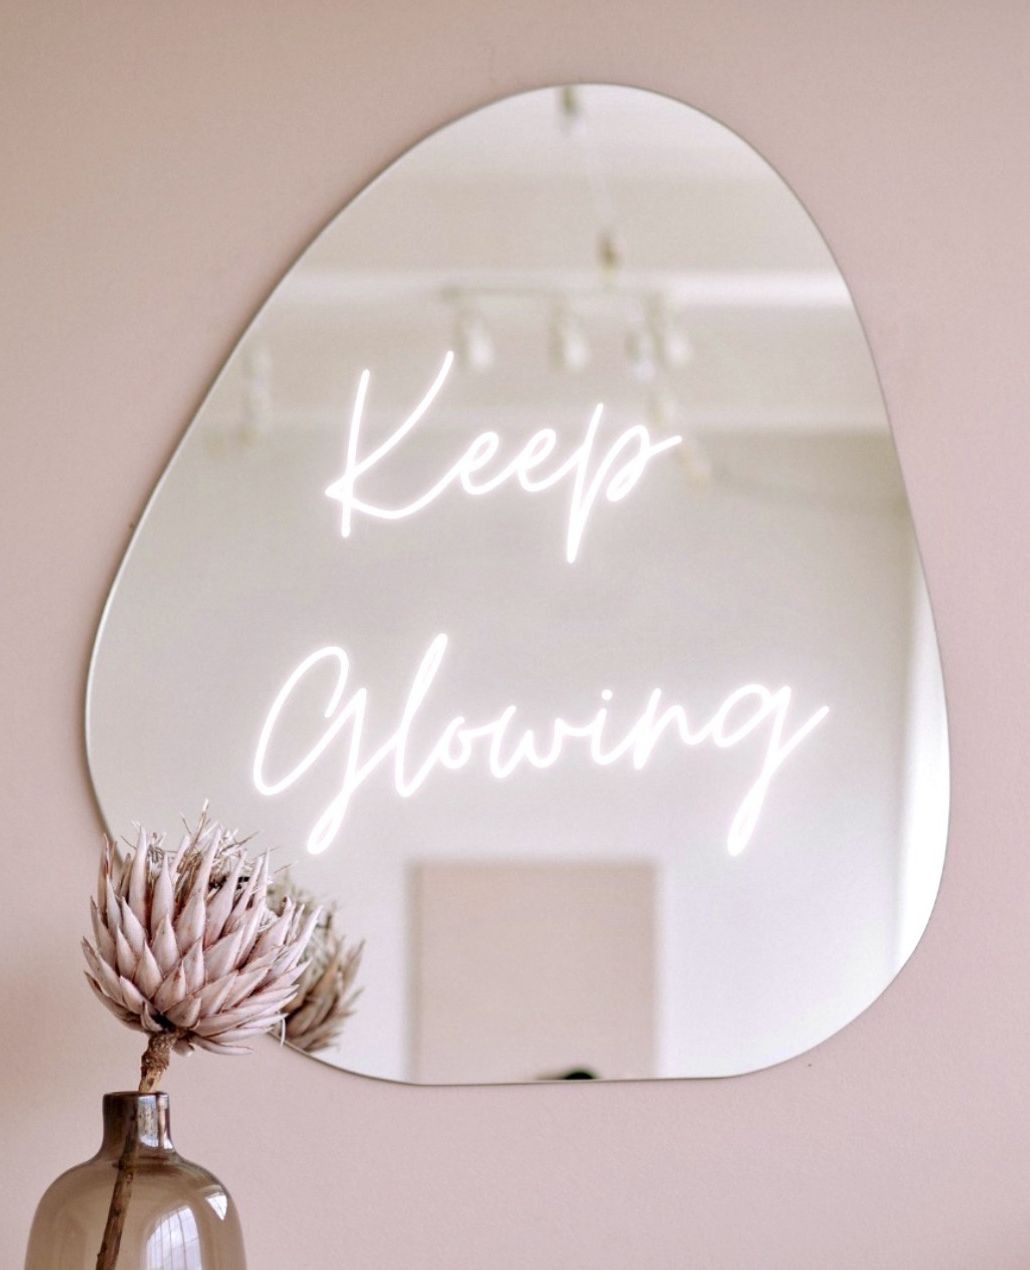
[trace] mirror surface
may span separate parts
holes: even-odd
[[[947,734],[939,659],[908,509],[874,365],[847,288],[820,234],[784,181],[739,137],[693,108],[638,89],[589,86],[531,92],[481,109],[416,145],[338,216],[285,276],[231,355],[158,487],[117,577],[97,640],[87,705],[89,763],[106,824],[123,835],[135,820],[172,830],[203,802],[270,848],[300,884],[335,905],[339,927],[365,943],[357,1010],[324,1059],[353,1071],[416,1083],[530,1081],[583,1072],[603,1078],[710,1076],[752,1071],[800,1053],[842,1028],[884,990],[923,934],[942,874],[948,806]]]

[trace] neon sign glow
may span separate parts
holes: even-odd
[[[603,704],[581,725],[556,716],[545,739],[515,723],[518,707],[511,704],[485,723],[471,723],[461,714],[450,719],[425,754],[412,756],[411,731],[442,664],[449,640],[440,633],[431,642],[418,667],[396,728],[379,746],[366,753],[366,726],[370,709],[368,690],[360,686],[346,696],[351,662],[343,648],[327,645],[304,658],[282,685],[263,724],[251,772],[258,792],[272,797],[294,786],[347,730],[340,788],[309,832],[307,847],[312,855],[325,851],[342,829],[355,792],[381,767],[392,767],[393,787],[400,797],[411,797],[439,769],[459,771],[481,755],[491,776],[504,781],[524,765],[542,770],[556,764],[571,741],[585,744],[591,761],[602,768],[627,758],[635,770],[642,770],[665,733],[673,733],[685,747],[733,748],[764,727],[765,747],[760,770],[738,807],[727,834],[727,850],[731,856],[740,855],[752,837],[773,778],[789,756],[826,716],[829,708],[823,705],[790,733],[786,725],[793,692],[787,685],[773,691],[759,684],[746,684],[729,694],[706,724],[692,731],[683,705],[664,703],[661,689],[652,690],[638,719],[617,739],[608,738],[608,705],[613,693],[602,691]],[[327,723],[315,743],[284,776],[270,777],[266,772],[268,752],[283,710],[306,677],[324,662],[336,667],[335,681],[322,712]]]
[[[350,657],[336,645],[322,647],[304,658],[283,683],[263,723],[252,767],[253,784],[262,795],[276,796],[296,785],[340,737],[343,753],[340,785],[307,836],[309,853],[322,854],[342,830],[355,794],[380,769],[391,770],[394,791],[409,799],[439,770],[459,771],[479,759],[493,778],[505,781],[521,768],[547,769],[555,765],[572,745],[580,745],[594,765],[604,768],[623,760],[642,771],[663,738],[673,736],[685,747],[733,748],[761,730],[765,733],[761,765],[730,823],[726,844],[730,856],[739,856],[752,838],[772,780],[786,760],[829,713],[824,705],[791,731],[787,725],[793,692],[787,685],[774,690],[753,682],[733,690],[704,725],[692,729],[683,705],[666,703],[661,688],[652,690],[635,722],[615,738],[609,718],[610,689],[600,691],[602,703],[580,724],[556,715],[546,728],[537,731],[518,722],[519,706],[510,704],[485,722],[470,723],[462,713],[450,718],[428,749],[416,756],[412,732],[439,672],[449,645],[448,635],[436,634],[419,663],[395,729],[375,747],[365,737],[371,711],[367,687],[349,689]],[[579,445],[543,474],[558,445],[558,433],[550,428],[538,429],[514,456],[488,475],[480,475],[498,456],[502,441],[495,431],[480,432],[451,466],[414,501],[388,508],[358,496],[357,485],[404,441],[425,417],[443,389],[455,360],[448,351],[426,393],[402,423],[380,444],[359,458],[359,443],[371,376],[367,369],[360,375],[347,435],[343,473],[324,492],[341,505],[340,536],[349,539],[356,513],[377,520],[401,520],[418,514],[453,486],[479,498],[514,480],[527,494],[538,494],[570,479],[572,485],[565,544],[565,560],[575,564],[590,516],[601,494],[611,503],[622,501],[637,487],[653,457],[681,443],[679,435],[656,442],[642,423],[624,430],[595,458],[604,405],[594,407]],[[324,663],[335,668],[335,680],[321,713],[324,722],[316,741],[284,775],[268,776],[268,752],[277,736],[281,716],[304,681]]]
[[[682,442],[680,435],[654,442],[646,425],[635,424],[616,436],[591,473],[591,463],[605,406],[601,402],[592,410],[582,442],[547,474],[534,475],[552,456],[558,444],[558,433],[550,427],[536,431],[514,457],[491,475],[477,480],[477,475],[494,461],[502,440],[495,431],[482,431],[440,478],[412,502],[390,509],[358,498],[355,483],[382,462],[422,421],[444,386],[454,362],[454,352],[448,351],[432,384],[417,406],[387,439],[359,460],[358,445],[370,380],[367,368],[360,377],[348,430],[343,474],[325,489],[326,496],[341,504],[340,536],[349,538],[355,512],[379,520],[402,520],[428,507],[455,483],[470,496],[485,496],[513,479],[528,494],[542,493],[569,478],[573,479],[566,538],[566,560],[575,563],[590,514],[602,492],[611,504],[623,500],[638,484],[652,458]]]

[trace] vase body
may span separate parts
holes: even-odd
[[[98,1270],[98,1253],[108,1231],[107,1270],[245,1270],[242,1235],[235,1205],[225,1188],[210,1172],[178,1156],[170,1136],[168,1094],[117,1093],[105,1095],[103,1102],[104,1132],[100,1150],[92,1159],[65,1172],[51,1185],[39,1203],[31,1229],[25,1266],[27,1270]],[[111,1260],[112,1234],[108,1217],[117,1185],[123,1215],[116,1257]]]

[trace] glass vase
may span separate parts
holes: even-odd
[[[242,1235],[235,1205],[224,1186],[208,1171],[178,1156],[171,1138],[168,1094],[111,1093],[103,1097],[103,1140],[96,1156],[59,1176],[40,1200],[31,1229],[25,1267],[31,1270],[245,1270]]]

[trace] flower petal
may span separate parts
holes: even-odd
[[[117,969],[120,975],[131,978],[135,971],[137,959],[130,945],[120,929],[115,935],[116,951],[116,961]]]
[[[124,1025],[139,1029],[140,1025],[138,1018],[130,1013],[107,995],[93,978],[87,973],[86,978],[93,992],[104,1006]]]
[[[223,1044],[192,1034],[192,1040],[194,1044],[212,1053],[227,1055],[240,1055],[252,1053],[250,1047],[235,1045]]]
[[[187,994],[186,980],[183,967],[180,963],[172,973],[165,978],[154,997],[154,1004],[160,1013],[167,1015],[168,1010],[183,1000]]]
[[[227,995],[237,980],[237,973],[233,971],[221,977],[208,983],[201,992],[201,1013],[204,1018],[216,1014],[222,1007]]]
[[[253,948],[253,956],[259,956],[283,946],[292,922],[292,905],[288,900],[281,915],[261,932]]]
[[[203,938],[205,925],[205,894],[193,890],[183,910],[175,920],[175,937],[180,952],[185,954],[188,949]]]
[[[142,950],[146,940],[146,932],[137,915],[126,900],[121,900],[120,905],[120,918],[121,928],[134,954],[137,958],[142,954]]]
[[[108,876],[106,885],[103,911],[106,925],[113,935],[114,931],[120,927],[120,904],[112,878]]]
[[[97,982],[102,991],[112,1000],[120,1004],[122,1001],[122,997],[118,973],[114,968],[102,960],[98,960],[95,967]]]
[[[179,960],[179,951],[169,919],[165,917],[161,922],[157,930],[153,943],[153,952],[162,976],[167,976],[174,968]]]
[[[226,932],[236,930],[245,919],[250,907],[253,896],[257,894],[263,901],[267,891],[267,882],[268,858],[267,853],[252,869],[248,879],[236,900],[226,924]]]
[[[128,888],[128,904],[141,928],[146,927],[148,919],[147,908],[147,867],[149,844],[149,836],[141,825],[137,838],[136,847],[131,859]]]
[[[222,844],[222,836],[218,826],[212,825],[215,832],[211,832],[205,845],[189,893],[189,900],[199,899],[202,905],[206,906],[207,896],[213,863]]]
[[[177,1028],[191,1030],[197,1023],[201,1014],[201,1002],[199,994],[186,998],[176,1005],[169,1007],[166,1016]]]
[[[149,946],[145,944],[136,968],[135,979],[142,992],[147,998],[152,999],[161,983],[163,976],[156,959]]]
[[[81,938],[81,946],[90,969],[95,977],[99,977],[100,973],[100,958],[97,952],[86,938]]]
[[[142,1017],[146,1003],[136,986],[125,977],[121,976],[120,983],[123,1001],[125,1005],[134,1015]]]
[[[242,932],[242,938],[238,958],[241,964],[245,962],[249,963],[255,956],[259,957],[263,955],[256,952],[256,942],[263,923],[267,921],[272,915],[263,898],[256,898],[251,910],[238,929]]]
[[[255,969],[248,967],[237,972],[228,992],[220,1005],[220,1009],[227,1010],[236,1006],[259,987],[267,972],[262,966]]]
[[[242,854],[236,860],[230,873],[208,904],[204,941],[206,946],[210,946],[220,938],[223,932],[235,899],[239,878],[244,862]]]
[[[107,928],[102,919],[96,902],[91,897],[90,906],[92,927],[97,947],[104,958],[109,962],[113,962],[115,958],[115,943],[111,933]]]
[[[240,928],[235,931],[225,935],[206,952],[205,959],[207,978],[211,980],[220,978],[230,970],[237,967],[239,950],[244,933]]]
[[[167,918],[170,923],[174,916],[174,894],[169,866],[168,854],[162,854],[160,870],[154,884],[149,921],[149,931],[153,938],[163,919]]]
[[[205,960],[201,940],[198,939],[189,950],[183,960],[187,989],[190,994],[199,993],[205,982]]]
[[[106,902],[107,888],[110,876],[111,856],[111,844],[105,834],[104,845],[101,851],[98,867],[96,902],[99,909],[104,912]]]

